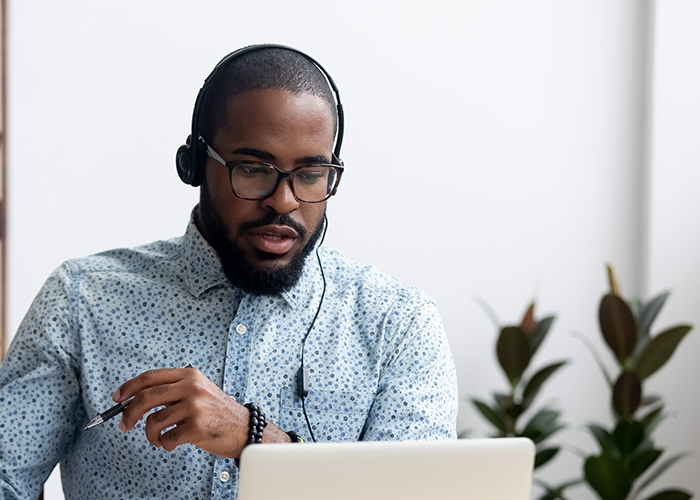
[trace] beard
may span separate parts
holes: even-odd
[[[262,295],[274,295],[288,291],[298,282],[302,274],[306,258],[312,250],[323,232],[325,212],[309,239],[299,253],[293,257],[290,263],[282,267],[267,266],[252,262],[245,255],[238,245],[228,239],[226,230],[211,201],[207,188],[203,185],[200,201],[198,208],[199,220],[204,225],[209,242],[219,255],[224,273],[232,284],[249,294]],[[299,238],[304,239],[307,234],[307,230],[287,214],[279,214],[271,212],[259,219],[245,222],[239,227],[239,236],[251,229],[271,224],[284,225],[289,226],[297,232]],[[260,251],[253,250],[261,262],[278,260],[279,255]]]

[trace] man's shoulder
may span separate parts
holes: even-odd
[[[343,255],[339,250],[323,246],[321,252],[324,272],[337,293],[346,293],[371,294],[393,302],[397,300],[404,301],[434,302],[421,288],[405,284],[394,277],[379,271],[372,265],[352,260]]]
[[[175,260],[182,256],[183,252],[182,236],[175,238],[157,241],[134,247],[116,248],[88,256],[70,259],[63,264],[70,269],[71,273],[79,274],[109,272],[122,272],[129,273],[143,271],[157,264]]]

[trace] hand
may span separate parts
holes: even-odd
[[[150,410],[162,406],[166,407],[150,414],[146,420],[146,438],[154,445],[171,451],[181,444],[189,443],[211,453],[224,457],[237,458],[247,443],[249,423],[249,411],[225,393],[195,368],[188,367],[180,369],[161,369],[148,371],[124,383],[113,395],[114,402],[122,402],[135,395],[133,401],[121,416],[120,428],[125,432],[129,430]],[[273,425],[267,425],[262,441],[289,441],[288,436]],[[167,433],[162,431],[173,426]]]

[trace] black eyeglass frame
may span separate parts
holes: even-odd
[[[320,203],[326,201],[335,194],[340,183],[344,169],[344,167],[337,164],[315,163],[301,166],[291,171],[284,171],[275,165],[268,162],[256,161],[225,161],[204,139],[200,137],[201,144],[206,147],[207,155],[229,169],[229,181],[232,192],[238,198],[250,201],[259,201],[264,200],[272,196],[277,190],[282,179],[289,177],[291,191],[297,201],[307,203]],[[278,176],[275,184],[270,193],[263,197],[253,198],[249,198],[241,196],[235,191],[232,178],[232,172],[235,167],[242,164],[256,164],[271,167],[277,172]],[[294,179],[299,169],[311,166],[318,166],[332,168],[337,172],[337,176],[333,186],[323,199],[316,201],[309,201],[303,200],[297,196],[294,187]]]

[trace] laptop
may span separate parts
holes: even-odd
[[[364,442],[308,444],[273,444],[246,446],[240,459],[239,500],[514,500],[529,500],[535,449],[531,440],[520,438],[495,438],[442,441]]]

